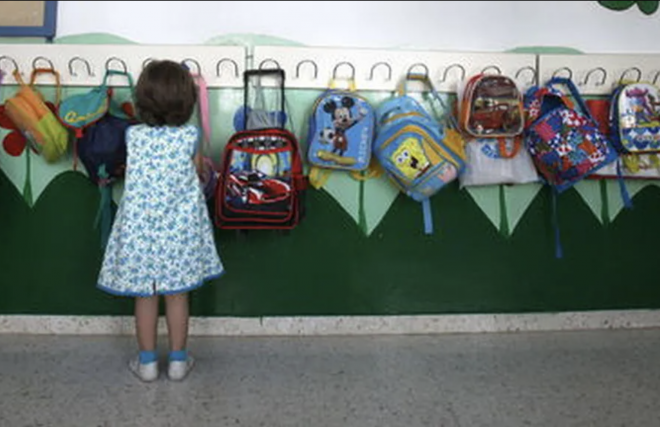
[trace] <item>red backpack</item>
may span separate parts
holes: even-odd
[[[244,118],[242,128],[233,135],[225,146],[218,184],[216,188],[215,221],[217,227],[223,229],[291,229],[298,225],[304,215],[304,193],[306,185],[299,145],[295,135],[285,128],[284,102],[284,70],[249,70],[245,72],[245,100],[243,110]],[[250,92],[249,87],[252,79],[259,79],[268,75],[280,79],[281,114],[267,114],[266,117],[278,117],[277,124],[264,122],[262,127],[249,126],[249,114],[264,114],[264,110],[248,108]]]

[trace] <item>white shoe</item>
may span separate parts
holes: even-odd
[[[151,382],[156,380],[159,376],[158,363],[157,361],[145,364],[139,363],[139,356],[129,361],[129,368],[133,374],[134,374],[141,380],[145,382]]]
[[[186,361],[170,361],[168,368],[168,376],[170,380],[175,381],[182,381],[189,373],[193,369],[195,362],[194,358],[188,354]]]

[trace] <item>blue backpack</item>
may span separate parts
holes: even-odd
[[[432,234],[433,230],[430,197],[458,178],[465,168],[465,155],[463,139],[451,114],[433,87],[427,76],[412,74],[407,77],[399,88],[397,96],[383,103],[377,110],[377,118],[378,130],[373,149],[374,154],[390,179],[402,192],[414,200],[422,203],[424,218],[425,234]],[[432,96],[440,103],[451,125],[437,121],[419,102],[405,93],[405,83],[409,80],[422,81],[430,87]]]
[[[331,170],[350,171],[353,177],[360,179],[358,173],[366,170],[370,167],[372,156],[372,148],[375,131],[375,113],[371,105],[353,90],[345,90],[329,89],[317,98],[310,117],[307,140],[308,146],[308,161],[311,165],[310,176],[310,182],[315,188],[320,188],[328,177]]]
[[[80,160],[84,167],[90,180],[99,187],[100,201],[95,223],[101,228],[101,245],[105,248],[112,226],[112,185],[124,177],[127,154],[125,135],[128,127],[136,123],[133,105],[129,101],[121,104],[113,97],[113,89],[108,86],[108,79],[113,75],[123,76],[128,80],[130,91],[133,92],[133,81],[130,74],[108,69],[101,85],[86,93],[70,97],[63,102],[58,112],[63,123],[75,132],[74,153],[74,170],[77,170],[77,161]]]

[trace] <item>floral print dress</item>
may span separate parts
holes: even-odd
[[[115,295],[132,296],[145,296],[173,294],[189,291],[202,285],[205,281],[223,275],[224,269],[215,245],[212,225],[205,199],[193,160],[199,136],[197,127],[190,125],[179,127],[137,125],[127,129],[127,163],[124,193],[119,205],[104,257],[97,285],[100,289]]]

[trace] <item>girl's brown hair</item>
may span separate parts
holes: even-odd
[[[193,114],[197,99],[196,87],[192,77],[185,67],[173,61],[167,60],[155,60],[148,63],[139,77],[136,87],[136,102],[137,112],[141,121],[151,126],[180,126],[186,124]]]

